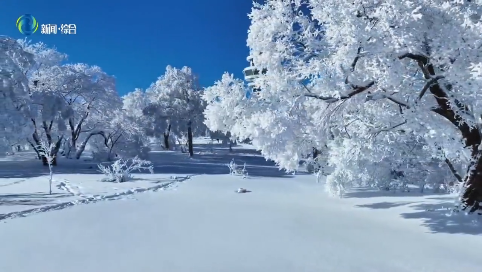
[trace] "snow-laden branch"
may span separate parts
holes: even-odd
[[[395,129],[407,123],[407,120],[404,120],[404,121],[400,123],[390,127],[378,129],[377,131],[373,131],[370,137],[372,139],[378,136],[379,134],[383,132],[387,132]]]
[[[451,161],[444,155],[444,160],[445,162],[449,168],[451,172],[458,181],[458,182],[462,183],[463,181],[462,177],[459,175]]]
[[[364,86],[362,86],[352,85],[353,90],[347,94],[341,95],[339,97],[329,96],[324,96],[308,93],[310,94],[305,94],[304,96],[312,98],[314,98],[325,101],[327,103],[333,103],[341,100],[345,100],[350,98],[358,94],[362,93],[374,85],[375,83],[376,82],[372,81],[370,82]]]
[[[438,80],[445,78],[444,76],[438,75],[440,76],[436,76],[429,79],[424,86],[421,91],[418,97],[418,100],[421,100],[424,95],[429,88],[434,84],[436,84]]]
[[[465,140],[467,146],[477,147],[481,142],[481,137],[480,133],[476,127],[473,127],[468,124],[467,119],[464,118],[462,113],[468,114],[469,108],[458,100],[453,103],[448,103],[449,97],[445,90],[438,81],[440,77],[435,75],[435,70],[428,57],[421,54],[406,53],[398,57],[400,59],[408,58],[416,61],[424,74],[425,79],[429,79],[425,86],[433,95],[439,107],[432,109],[432,111],[444,117],[460,130]],[[424,96],[422,92],[420,96]],[[474,155],[476,151],[474,148]],[[473,114],[469,114],[469,115],[473,116]]]
[[[418,62],[420,62],[425,65],[426,64],[428,63],[428,57],[422,54],[417,54],[408,52],[403,54],[398,57],[401,60],[407,58],[414,60]]]
[[[392,96],[380,93],[376,93],[378,94],[368,94],[366,98],[366,102],[370,101],[374,101],[382,99],[387,99],[390,101],[406,108],[409,109],[410,107],[408,104],[401,101],[397,99]]]
[[[361,57],[361,53],[362,47],[358,47],[357,52],[357,54],[353,61],[351,65],[351,71],[354,72],[356,65],[358,61]]]

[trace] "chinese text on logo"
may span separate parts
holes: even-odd
[[[76,25],[74,24],[61,24],[59,28],[56,24],[42,24],[41,27],[41,33],[44,34],[57,34],[59,31],[61,35],[62,34],[66,34],[70,35],[72,34],[76,34]]]

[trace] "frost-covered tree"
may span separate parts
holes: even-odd
[[[250,135],[255,146],[285,169],[294,170],[298,165],[297,161],[307,156],[313,146],[329,153],[329,163],[336,168],[328,179],[328,184],[342,190],[344,185],[353,186],[358,179],[379,185],[404,176],[406,182],[413,177],[408,168],[427,173],[425,181],[421,181],[419,185],[433,178],[433,164],[442,166],[453,179],[462,176],[466,188],[462,196],[463,208],[472,212],[480,208],[482,193],[482,158],[479,150],[481,117],[480,106],[482,30],[480,1],[452,1],[432,0],[396,1],[357,0],[345,2],[330,0],[268,0],[255,5],[250,15],[251,23],[247,41],[255,67],[264,72],[253,82],[260,91],[250,98],[251,105],[244,114],[234,111],[231,118],[241,128],[239,134]],[[466,173],[458,174],[464,165],[471,166]]]
[[[147,139],[145,136],[145,128],[142,122],[139,122],[139,119],[134,116],[129,115],[129,111],[124,109],[120,109],[109,113],[108,122],[103,125],[103,129],[100,134],[103,137],[98,137],[89,143],[89,147],[96,159],[103,160],[112,160],[115,158],[132,158],[136,156],[147,160],[149,148],[146,145]]]
[[[479,148],[481,143],[480,132],[481,117],[480,104],[482,95],[480,88],[482,83],[479,70],[482,60],[482,42],[481,1],[437,1],[419,0],[417,1],[353,1],[353,3],[333,1],[310,1],[313,18],[324,23],[327,58],[322,61],[328,66],[328,72],[319,80],[330,84],[345,82],[349,83],[334,89],[338,92],[335,97],[332,90],[321,88],[312,97],[326,102],[333,98],[339,101],[363,93],[370,102],[374,103],[378,100],[398,106],[405,125],[423,135],[429,149],[447,149],[454,153],[468,151],[469,162],[470,167],[465,176],[466,189],[462,197],[464,204],[463,209],[469,208],[470,213],[480,208],[479,204],[482,194],[482,160]],[[386,109],[378,109],[379,114],[387,116]],[[461,145],[459,140],[463,140],[466,150]],[[439,143],[450,143],[446,147]],[[331,80],[325,80],[329,74]],[[395,126],[390,124],[388,128]]]
[[[154,131],[164,135],[166,148],[168,144],[168,138],[170,134],[175,133],[178,137],[187,136],[190,156],[193,156],[193,144],[192,142],[193,134],[202,133],[205,131],[202,112],[205,106],[204,102],[201,98],[201,89],[197,77],[189,67],[185,67],[178,69],[168,65],[164,74],[146,90],[146,94],[150,102],[149,106],[145,109],[144,113],[153,119],[154,125]]]
[[[235,126],[239,126],[242,123],[242,119],[245,114],[245,110],[247,106],[248,102],[245,96],[246,89],[242,80],[234,78],[233,74],[225,73],[220,80],[215,82],[213,86],[206,88],[203,93],[202,98],[207,104],[206,108],[204,112],[205,120],[204,122],[211,131],[216,132],[218,131],[225,134],[232,130],[240,130]]]
[[[143,111],[149,104],[149,100],[147,94],[141,89],[137,88],[133,91],[128,93],[122,97],[123,104],[123,108],[129,116],[133,117],[141,121],[146,119],[144,115]]]
[[[117,92],[115,85],[115,79],[111,76],[107,74],[98,66],[90,66],[83,64],[77,64],[70,68],[75,68],[74,73],[78,78],[75,85],[71,87],[74,91],[69,94],[68,104],[73,110],[73,115],[69,116],[68,125],[70,136],[70,149],[74,151],[77,159],[81,156],[83,149],[88,142],[89,138],[102,132],[106,123],[110,123],[109,117],[122,108],[122,101]],[[77,149],[77,140],[83,140]]]
[[[36,101],[31,105],[29,118],[32,122],[34,132],[32,136],[34,142],[37,146],[44,134],[49,145],[54,142],[57,147],[54,152],[58,151],[64,138],[67,143],[65,152],[68,157],[72,155],[79,159],[87,143],[92,136],[102,134],[102,124],[106,122],[105,117],[109,111],[113,111],[122,107],[122,102],[116,91],[114,78],[102,71],[100,67],[83,64],[62,64],[66,59],[66,55],[58,52],[42,43],[31,44],[23,41],[23,48],[34,55],[37,65],[27,71],[30,87],[32,100]]]
[[[25,127],[28,121],[25,117],[25,113],[28,109],[28,105],[30,102],[29,95],[28,80],[23,71],[28,70],[35,62],[32,54],[26,52],[18,42],[8,37],[0,36],[0,152],[10,151],[11,144],[18,141],[25,133]]]

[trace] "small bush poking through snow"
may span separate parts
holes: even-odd
[[[143,170],[148,170],[152,174],[154,173],[153,168],[152,162],[145,160],[140,159],[137,156],[131,159],[120,159],[116,161],[110,166],[104,166],[101,164],[98,165],[100,172],[106,176],[100,181],[107,182],[115,182],[119,183],[129,181],[132,177],[132,172],[137,171],[141,172]]]
[[[232,175],[241,176],[244,178],[247,178],[248,176],[248,172],[246,169],[246,163],[244,163],[243,167],[240,166],[236,164],[234,159],[234,157],[228,165],[227,165],[230,171],[231,176]]]

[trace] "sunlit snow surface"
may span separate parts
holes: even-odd
[[[224,148],[203,144],[193,160],[178,152],[157,152],[152,154],[156,175],[138,174],[136,181],[120,184],[99,182],[101,175],[97,174],[93,163],[62,161],[53,178],[69,181],[71,192],[55,188],[53,195],[48,195],[48,179],[40,174],[44,169],[26,153],[0,160],[0,212],[3,216],[0,222],[0,271],[17,272],[76,272],[95,271],[130,272],[134,271],[205,272],[327,271],[434,272],[479,271],[482,267],[479,248],[482,248],[482,228],[469,218],[447,216],[453,197],[446,195],[393,194],[360,190],[348,193],[343,199],[328,197],[312,175],[285,175],[245,146],[237,147],[231,154]],[[29,214],[5,220],[6,214],[80,200],[91,197],[98,198],[86,205],[70,205],[64,209]],[[227,164],[233,157],[241,163],[246,162],[249,178],[230,176]],[[235,192],[242,187],[251,192],[242,194]]]

